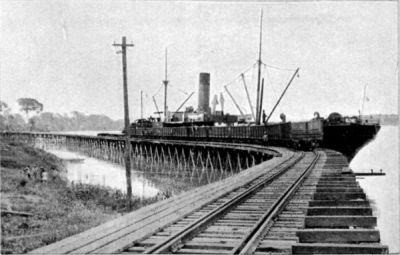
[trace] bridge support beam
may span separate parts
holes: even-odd
[[[204,144],[199,145],[194,142],[185,142],[163,141],[143,140],[131,139],[131,169],[139,172],[169,176],[201,185],[210,183],[227,177],[237,173],[245,169],[258,164],[273,157],[272,155],[253,150],[230,147],[216,146]],[[125,150],[125,141],[121,139],[113,138],[89,136],[68,135],[45,133],[4,133],[0,136],[7,141],[18,141],[46,150],[64,150],[81,153],[87,156],[116,163],[121,165],[125,164],[124,156]]]

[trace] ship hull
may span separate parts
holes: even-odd
[[[346,156],[349,161],[354,157],[359,150],[369,142],[374,139],[380,128],[380,126],[376,124],[358,124],[350,123],[352,124],[328,125],[324,125],[324,130],[323,147],[331,149],[338,151],[342,153]]]

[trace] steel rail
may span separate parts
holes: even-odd
[[[316,156],[312,162],[296,181],[295,183],[288,187],[279,199],[275,201],[271,209],[264,214],[253,228],[247,235],[240,244],[233,249],[232,254],[252,254],[256,248],[258,244],[260,239],[263,237],[264,233],[267,229],[268,225],[282,210],[286,204],[298,189],[303,182],[304,182],[306,178],[311,172],[320,157],[320,153],[316,153],[315,152]]]
[[[288,158],[270,170],[271,171],[275,170],[281,167],[285,164],[289,162],[291,160],[297,155],[295,153]],[[213,203],[219,199],[226,196],[230,193],[234,192],[239,189],[241,188],[239,187],[235,189],[230,191],[227,191],[217,197],[208,203],[208,204],[212,204]],[[119,251],[126,249],[127,249],[136,243],[140,243],[141,241],[145,240],[155,233],[151,233],[153,234],[147,236],[143,238],[139,241],[139,240],[126,247],[119,249]],[[256,180],[257,179],[253,179],[243,184],[242,187],[250,184],[256,181]],[[297,161],[293,163],[295,164],[302,158],[304,153],[301,154],[297,156],[299,157],[293,161]],[[175,222],[193,213],[193,211],[184,215],[179,219],[175,221]],[[165,228],[168,226],[163,226],[159,229]],[[257,178],[258,179],[262,178],[264,176],[261,176]],[[149,252],[145,252],[143,253],[147,253]]]
[[[156,245],[151,247],[143,252],[144,254],[155,253],[171,253],[171,248],[182,242],[184,239],[188,239],[196,232],[206,226],[209,222],[214,220],[241,201],[251,195],[255,191],[273,180],[281,175],[292,167],[296,164],[303,158],[305,154],[302,151],[301,155],[288,165],[283,167],[280,171],[270,176],[265,179],[254,184],[230,200],[224,203],[210,212],[189,225],[177,233],[168,238],[162,242]],[[275,169],[288,161],[289,159],[287,161],[283,162],[275,168]]]
[[[208,204],[212,204],[213,203],[219,199],[223,197],[236,190],[240,189],[240,187],[239,187],[234,190],[230,191],[227,191],[217,197],[208,203]],[[291,160],[295,157],[295,154],[294,154],[289,157],[289,158],[278,164],[278,165],[271,169],[272,170],[270,171],[275,170],[285,164]],[[254,179],[253,179],[242,185],[243,186],[249,185],[250,184],[256,180]],[[300,160],[304,153],[302,152],[297,159],[293,160],[296,161],[296,162]],[[193,210],[192,212],[184,214],[181,218],[183,218],[193,213]],[[130,247],[131,245],[128,247],[124,247],[118,250],[119,251],[121,251]],[[69,252],[75,253],[74,252],[74,251],[82,247],[79,247]],[[161,229],[167,227],[165,226],[161,227],[159,228]],[[150,236],[148,236],[144,238],[141,239],[144,240]],[[124,227],[125,228],[129,227],[131,224]],[[262,178],[262,176],[261,176],[258,178],[256,179]],[[138,243],[140,241],[138,241],[134,243]],[[146,254],[149,252],[143,252]],[[176,220],[179,221],[179,220],[180,219]]]
[[[270,147],[262,145],[258,145],[242,143],[219,142],[211,141],[182,140],[174,139],[166,139],[144,138],[131,138],[130,141],[133,142],[150,142],[156,144],[160,144],[162,143],[167,144],[171,144],[195,146],[207,146],[219,148],[236,148],[236,150],[239,146],[241,150],[251,150],[264,153],[270,154],[276,156],[282,156],[279,152]],[[76,138],[97,139],[113,141],[123,141],[123,135],[109,136],[102,136],[82,135],[78,135],[58,133],[34,132],[6,132],[10,134],[35,135],[46,135],[59,136],[71,138]]]
[[[280,153],[272,148],[261,145],[257,145],[241,143],[235,143],[217,142],[213,142],[211,141],[207,142],[201,141],[185,140],[163,139],[145,139],[135,140],[137,141],[145,141],[154,143],[158,143],[184,145],[207,146],[218,148],[233,148],[237,149],[240,148],[240,150],[251,150],[264,153],[269,153],[272,155],[277,156],[281,156],[281,153]]]

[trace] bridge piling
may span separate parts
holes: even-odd
[[[203,144],[167,141],[138,140],[132,139],[130,142],[132,146],[131,157],[131,169],[151,174],[161,174],[194,181],[207,183],[222,179],[262,162],[272,157],[256,150],[243,149],[237,146],[228,147]],[[125,141],[115,138],[73,135],[69,135],[46,133],[21,133],[5,132],[0,135],[5,141],[15,141],[22,142],[41,149],[48,150],[63,150],[77,152],[87,156],[116,163],[122,165],[124,164]]]

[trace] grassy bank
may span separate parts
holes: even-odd
[[[83,231],[119,216],[125,209],[125,196],[121,192],[98,186],[78,184],[71,187],[63,177],[64,168],[61,161],[56,157],[42,150],[33,148],[17,143],[5,143],[0,141],[1,166],[0,170],[1,178],[1,206],[2,210],[23,212],[31,214],[31,216],[21,216],[14,214],[1,215],[1,253],[22,253],[54,242]],[[48,171],[52,168],[55,170],[49,172],[49,179],[48,183],[42,183],[40,179],[30,178],[22,171],[27,165],[43,167]],[[134,198],[134,209],[156,201],[151,199],[140,202],[138,198]]]

